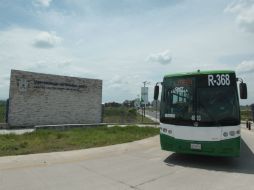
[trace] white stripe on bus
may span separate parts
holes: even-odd
[[[240,132],[238,135],[236,131],[240,131],[240,125],[234,126],[213,127],[202,127],[184,126],[168,124],[164,124],[162,123],[161,122],[160,127],[161,128],[160,133],[173,137],[177,139],[185,140],[202,141],[217,141],[235,138],[240,136]],[[231,136],[229,131],[234,131],[235,135]],[[223,135],[224,131],[228,133],[228,134],[225,138]],[[168,129],[163,131],[162,129]],[[169,131],[171,132],[169,134],[168,130]]]

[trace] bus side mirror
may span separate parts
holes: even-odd
[[[239,85],[240,94],[240,98],[243,99],[247,99],[247,87],[246,83],[241,82]]]
[[[157,84],[154,88],[154,100],[158,100],[159,92],[159,86]]]

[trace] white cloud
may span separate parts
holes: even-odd
[[[154,9],[142,13],[137,9],[137,14],[116,14],[111,14],[112,8],[109,3],[105,9],[106,13],[99,13],[98,9],[94,11],[94,1],[77,1],[81,6],[74,6],[72,1],[60,1],[55,4],[52,0],[48,7],[38,5],[34,10],[28,10],[32,7],[23,6],[29,8],[26,12],[26,19],[18,19],[17,14],[12,14],[16,18],[15,22],[7,18],[6,23],[12,27],[0,31],[0,74],[9,74],[11,68],[41,72],[103,79],[103,101],[121,101],[135,97],[139,94],[142,81],[151,81],[151,88],[155,83],[162,80],[164,74],[186,71],[213,69],[235,69],[237,60],[251,60],[254,50],[254,35],[239,31],[236,26],[231,23],[222,11],[225,7],[225,2],[219,3],[210,2],[185,1],[179,6]],[[41,31],[37,28],[42,28],[51,35],[50,30],[58,32],[54,36],[63,38],[65,42],[58,45],[62,40],[40,40],[46,42],[48,49],[35,48],[36,37]],[[233,18],[238,16],[248,14],[243,11],[248,8],[238,1],[227,8]],[[0,90],[0,97],[8,97],[8,84]],[[245,74],[245,81],[251,84],[254,79],[250,74]],[[21,30],[11,30],[16,26],[28,27]],[[186,10],[191,14],[185,15]],[[117,10],[123,10],[113,6]],[[84,8],[81,12],[78,8]],[[250,102],[254,100],[252,95]],[[134,75],[139,76],[134,79]]]
[[[141,81],[140,77],[137,75],[132,73],[125,75],[127,74],[122,75],[116,74],[115,75],[110,77],[110,79],[106,81],[107,88],[116,90],[123,89],[123,86],[126,91],[131,91],[136,88],[136,85],[134,85],[137,81]],[[141,83],[140,84],[141,86]]]
[[[53,1],[51,0],[35,0],[34,3],[36,6],[49,7],[51,2]]]
[[[76,58],[71,56],[70,52],[63,47],[58,47],[54,48],[50,51],[42,51],[38,48],[34,48],[31,44],[35,43],[32,36],[36,36],[42,32],[38,30],[33,29],[15,28],[9,28],[0,32],[0,63],[0,99],[4,99],[8,97],[9,80],[8,80],[10,73],[11,69],[25,70],[29,71],[38,72],[42,72],[54,74],[60,74],[69,75],[74,73],[72,65],[76,65],[74,64],[77,63]],[[83,74],[81,69],[79,69],[80,75],[87,76]]]
[[[110,79],[108,84],[109,86],[109,88],[116,88],[124,86],[122,85],[127,85],[129,80],[125,80],[127,79],[122,77],[124,76],[116,75],[114,76]]]
[[[140,81],[144,81],[142,74],[138,73],[133,73],[130,72],[126,73],[122,73],[121,75],[117,74],[109,76],[105,76],[103,84],[104,86],[104,92],[108,94],[112,97],[114,101],[122,102],[124,100],[128,99],[132,99],[137,98],[140,93],[140,87],[142,86],[142,82]]]
[[[72,62],[72,60],[65,60],[61,62],[56,65],[60,68],[65,68],[71,66]]]
[[[236,14],[236,21],[239,26],[244,30],[248,32],[254,33],[254,0],[239,0],[232,3],[226,7],[225,12],[228,12]]]
[[[172,60],[171,52],[169,50],[165,50],[165,51],[149,55],[147,59],[148,62],[157,63],[164,64],[162,65],[170,64]]]
[[[244,61],[239,64],[236,69],[237,72],[240,73],[254,73],[254,60],[247,60],[249,61]]]
[[[45,32],[40,32],[35,38],[33,45],[38,48],[51,48],[55,46],[60,43],[61,43],[62,39],[63,38],[58,37],[54,32],[49,33],[44,31]]]

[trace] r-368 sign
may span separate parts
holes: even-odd
[[[218,74],[216,75],[208,75],[208,86],[229,86],[230,84],[231,83],[229,74]]]

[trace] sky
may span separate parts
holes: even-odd
[[[122,102],[127,99],[134,99],[140,96],[140,89],[144,81],[149,81],[149,100],[153,99],[153,87],[156,82],[160,82],[165,74],[199,70],[231,69],[236,71],[238,77],[242,78],[248,85],[248,100],[241,100],[242,105],[254,103],[254,0],[215,0],[211,1],[197,0],[29,0],[25,1],[17,0],[0,0],[0,99],[7,99],[9,91],[10,70],[14,69],[44,73],[89,78],[103,79],[103,102],[115,101]]]

